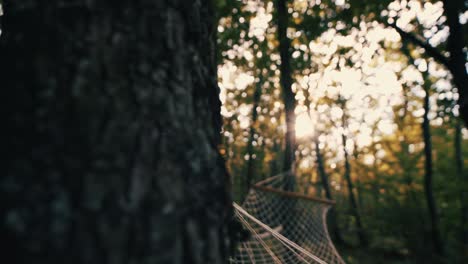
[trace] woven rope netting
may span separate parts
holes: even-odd
[[[236,216],[239,220],[250,233],[249,239],[240,243],[236,253],[230,263],[286,263],[290,264],[299,263],[338,263],[343,264],[344,262],[337,252],[328,234],[326,220],[326,215],[332,204],[312,200],[300,195],[281,191],[289,174],[281,174],[258,183],[255,187],[251,189],[242,206],[234,204]]]

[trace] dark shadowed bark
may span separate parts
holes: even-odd
[[[280,71],[280,80],[285,109],[286,130],[285,153],[283,171],[293,170],[295,158],[295,99],[292,89],[291,65],[290,62],[291,57],[290,52],[290,41],[287,37],[288,17],[287,4],[287,0],[275,0],[275,6],[277,13],[278,41],[279,39],[279,51],[281,60]],[[293,190],[295,185],[294,172],[290,180],[291,183],[288,189]]]
[[[318,136],[315,141],[316,160],[317,166],[317,172],[321,180],[322,185],[325,191],[326,198],[333,201],[333,197],[330,188],[328,176],[325,170],[324,162],[323,157],[321,151],[319,147]],[[331,208],[329,214],[330,223],[332,236],[334,241],[339,244],[344,244],[344,241],[340,232],[337,219],[337,213],[335,208]]]
[[[53,0],[45,2],[32,1],[9,1],[5,9],[0,47],[0,76],[5,109],[3,147],[8,153],[0,180],[0,219],[3,259],[10,263],[201,263],[224,263],[227,256],[228,238],[225,222],[231,214],[225,168],[217,150],[220,139],[220,120],[215,58],[213,14],[208,1],[63,1]]]

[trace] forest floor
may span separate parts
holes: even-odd
[[[356,247],[351,247],[338,247],[337,249],[340,254],[346,263],[351,264],[409,264],[414,262],[408,258],[400,254],[394,253],[379,249],[371,249]]]

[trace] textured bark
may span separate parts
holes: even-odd
[[[424,88],[425,92],[424,103],[424,111],[422,128],[423,128],[424,149],[425,161],[425,166],[424,185],[426,201],[428,208],[429,212],[429,216],[431,224],[431,233],[434,250],[439,254],[443,254],[443,245],[440,233],[439,220],[435,198],[433,192],[433,168],[432,149],[432,145],[430,127],[430,122],[428,118],[430,107],[429,102],[430,94],[430,84],[427,79],[429,77],[427,72],[423,73],[424,79],[425,79]]]
[[[321,180],[322,185],[325,191],[326,198],[330,200],[334,200],[330,188],[328,176],[325,170],[324,162],[322,154],[319,147],[318,137],[315,142],[315,148],[317,160],[316,159],[317,167],[317,172]],[[334,207],[329,212],[329,216],[331,228],[333,239],[336,243],[340,244],[344,244],[344,240],[339,229],[337,218],[337,213]]]
[[[285,109],[286,130],[285,153],[283,171],[288,171],[293,169],[295,158],[295,97],[291,87],[292,83],[290,57],[291,59],[290,50],[290,41],[287,37],[288,18],[287,5],[287,0],[275,0],[275,7],[277,11],[277,25],[278,29],[279,51],[281,60],[280,71],[280,80]],[[295,184],[294,174],[291,180],[291,185],[287,188],[293,191]]]
[[[54,0],[46,2],[26,0],[9,2],[5,9],[0,47],[0,73],[5,109],[3,146],[8,152],[0,181],[0,194],[3,202],[0,208],[2,250],[11,263],[221,263],[225,261],[229,241],[224,223],[231,214],[225,168],[217,150],[219,141],[220,121],[214,45],[213,14],[208,1],[79,1],[69,2]]]

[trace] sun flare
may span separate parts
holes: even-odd
[[[314,132],[314,125],[312,119],[306,114],[308,113],[302,113],[297,116],[295,125],[296,137],[301,138],[309,137],[313,136]]]

